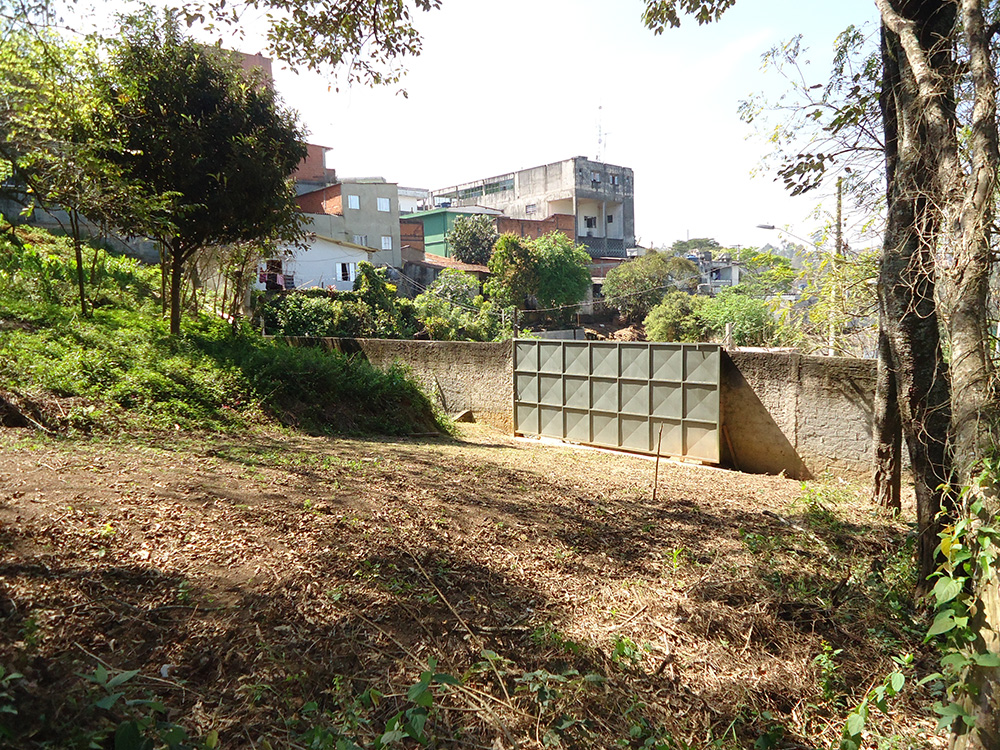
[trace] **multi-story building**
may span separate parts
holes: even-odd
[[[590,160],[584,157],[576,157],[562,161],[501,175],[431,192],[437,207],[467,207],[476,206],[497,209],[509,218],[537,220],[561,214],[574,217],[576,241],[585,245],[593,257],[625,257],[629,249],[635,247],[634,214],[634,178],[632,169]]]
[[[297,200],[302,211],[309,214],[327,214],[330,218],[328,224],[331,238],[375,250],[370,261],[375,265],[386,265],[401,269],[399,206],[397,186],[380,177],[339,180],[335,183],[300,194]]]

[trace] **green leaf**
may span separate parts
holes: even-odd
[[[932,592],[936,598],[937,604],[939,608],[948,602],[953,600],[961,594],[965,578],[960,578],[942,577],[937,582],[934,587]]]
[[[905,684],[906,678],[901,672],[895,672],[890,677],[890,686],[895,693],[899,693]]]
[[[124,722],[116,729],[114,744],[114,750],[152,750],[153,746],[152,741],[141,736],[139,725],[135,722]]]
[[[107,682],[105,686],[109,689],[115,688],[130,680],[139,674],[139,670],[131,670],[129,671],[121,672]]]
[[[110,709],[119,699],[123,697],[124,693],[114,693],[106,696],[96,702],[95,706],[102,709]]]
[[[433,681],[440,684],[457,685],[461,684],[461,682],[458,678],[446,673],[437,673],[433,675]]]
[[[422,681],[413,685],[407,692],[407,698],[418,705],[429,708],[433,702],[433,696],[429,689],[429,684]]]
[[[1000,654],[991,652],[987,653],[977,653],[972,655],[972,659],[978,666],[988,668],[1000,668]]]
[[[927,639],[950,631],[956,627],[956,621],[954,615],[954,610],[950,609],[938,613],[927,634]]]
[[[860,735],[864,728],[866,722],[864,717],[859,712],[852,712],[848,717],[846,723],[846,730],[849,735],[854,736]]]
[[[214,749],[219,747],[219,738],[217,730],[211,730],[207,735],[205,739],[205,745],[207,748]]]
[[[960,652],[955,652],[941,658],[941,666],[953,669],[957,671],[970,663],[970,659],[964,654]]]

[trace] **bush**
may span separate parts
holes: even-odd
[[[703,341],[708,337],[709,329],[703,319],[699,317],[698,311],[709,299],[678,291],[666,293],[660,304],[652,308],[644,321],[647,337],[652,341],[691,342]]]
[[[678,257],[669,257],[655,250],[638,258],[621,263],[609,271],[602,288],[605,304],[614,309],[626,320],[635,321],[642,319],[663,299],[665,294],[682,290],[694,292],[697,288],[700,277],[697,265],[686,259]]]

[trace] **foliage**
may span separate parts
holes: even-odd
[[[165,199],[168,206],[145,217],[116,212],[100,217],[129,234],[145,234],[161,241],[171,257],[171,332],[179,332],[181,278],[185,263],[206,246],[244,241],[293,240],[299,236],[299,219],[289,178],[305,154],[301,132],[292,115],[280,107],[271,89],[250,78],[221,50],[204,46],[180,34],[176,14],[168,11],[161,20],[151,10],[126,19],[120,38],[110,45],[110,62],[97,78],[98,106],[93,131],[101,141],[118,144],[104,156],[117,166],[143,197]]]
[[[682,257],[668,256],[654,250],[635,259],[623,262],[609,271],[603,285],[604,303],[617,310],[627,320],[636,321],[644,318],[671,290],[680,289],[687,292],[695,292],[701,276],[696,264]]]
[[[537,279],[537,286],[533,293],[542,308],[553,308],[574,305],[582,301],[591,285],[590,268],[591,258],[582,245],[577,245],[561,232],[551,232],[531,242],[532,253],[535,263]]]
[[[488,265],[490,276],[485,285],[485,293],[500,306],[513,306],[523,309],[526,305],[526,298],[537,290],[538,280],[537,268],[534,260],[532,243],[513,234],[504,234],[498,239]]]
[[[476,215],[464,215],[457,218],[453,227],[446,235],[453,257],[464,263],[479,265],[487,265],[499,235],[496,230],[494,220],[491,216],[478,214]]]
[[[306,289],[275,295],[261,294],[257,296],[256,317],[268,335],[289,336],[362,338],[410,338],[417,328],[414,308],[408,300],[397,297],[395,286],[387,281],[385,269],[377,269],[369,263],[363,262],[359,264],[353,292],[342,292],[334,290]]]
[[[813,351],[833,346],[838,355],[863,357],[872,355],[877,334],[877,291],[875,281],[877,277],[878,253],[871,251],[849,258],[839,258],[827,256],[806,264],[802,274],[805,284],[800,303],[789,312],[787,324],[797,330],[802,338],[802,345],[808,350]]]
[[[706,340],[709,330],[705,323],[699,316],[698,312],[703,305],[708,302],[710,298],[691,295],[685,292],[675,290],[664,295],[661,302],[651,310],[644,320],[644,325],[647,337],[653,341],[693,342]]]
[[[485,300],[479,293],[479,283],[472,275],[453,269],[445,269],[424,293],[417,296],[414,302],[415,314],[433,340],[464,340],[485,341],[508,338],[512,335],[511,326],[506,324],[506,311],[499,308],[493,302]]]
[[[717,296],[706,301],[697,309],[697,316],[717,337],[725,334],[727,324],[731,324],[731,341],[734,346],[770,346],[780,341],[780,330],[772,307],[768,302],[743,295],[734,288],[722,290]]]
[[[1000,667],[1000,654],[983,638],[976,620],[989,604],[990,589],[998,585],[997,551],[1000,547],[1000,528],[996,524],[993,506],[1000,477],[1000,458],[991,455],[983,461],[982,470],[971,484],[964,487],[958,499],[954,521],[942,529],[937,554],[945,560],[937,573],[931,594],[934,598],[935,617],[927,633],[927,640],[937,642],[943,654],[940,662],[942,672],[929,678],[943,678],[947,686],[947,703],[939,702],[933,708],[940,718],[939,728],[963,734],[975,727],[975,720],[962,704],[964,697],[979,690]]]
[[[674,255],[683,255],[700,250],[709,250],[713,251],[721,249],[721,245],[713,238],[695,238],[686,240],[677,240],[672,243],[669,249]]]
[[[247,429],[259,424],[281,422],[320,431],[401,434],[434,429],[432,406],[416,384],[398,367],[381,372],[366,361],[316,349],[293,348],[263,338],[245,326],[235,330],[221,319],[192,319],[179,337],[169,336],[158,314],[158,283],[156,271],[131,260],[105,256],[97,264],[93,296],[97,305],[93,320],[82,320],[66,306],[73,291],[73,272],[67,243],[40,232],[25,235],[22,249],[0,236],[0,318],[7,322],[0,334],[0,382],[28,402],[42,405],[56,398],[65,402],[47,422],[51,428],[112,429],[118,426],[165,428]]]
[[[789,293],[798,274],[792,267],[790,259],[775,254],[749,248],[730,251],[734,262],[739,263],[747,273],[749,278],[741,278],[739,285],[741,293],[761,298]]]
[[[765,165],[772,166],[790,194],[796,195],[818,188],[830,175],[841,178],[846,191],[857,203],[870,211],[881,211],[881,196],[884,191],[884,149],[879,96],[882,89],[882,67],[879,50],[869,29],[852,25],[839,34],[834,43],[834,56],[828,80],[821,84],[812,84],[801,35],[769,50],[762,57],[762,70],[774,72],[786,82],[787,90],[778,101],[772,103],[759,94],[740,103],[740,115],[744,121],[757,127],[757,133],[773,150],[765,159]]]

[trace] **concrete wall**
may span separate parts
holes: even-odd
[[[450,415],[472,409],[476,421],[490,424],[508,432],[512,431],[513,378],[511,344],[507,342],[500,343],[415,341],[367,339],[303,338],[288,337],[288,341],[296,345],[316,346],[364,357],[377,367],[385,368],[396,362],[406,365],[432,398]]]
[[[872,446],[871,425],[876,363],[872,360],[805,356],[791,353],[734,352],[723,357],[721,398],[723,425],[722,465],[753,473],[781,473],[797,478],[812,478],[827,471],[860,477],[869,475]],[[297,343],[362,354],[379,367],[399,361],[409,366],[416,377],[450,414],[471,408],[477,421],[487,422],[508,431],[512,429],[512,353],[510,343],[436,342],[386,340],[292,339]]]
[[[869,474],[872,449],[872,409],[875,380],[875,360],[807,356],[791,353],[734,352],[724,358],[722,384],[723,422],[728,439],[723,441],[723,454],[733,466],[745,471],[764,473],[784,472],[791,477],[807,478],[829,471],[859,475]]]

